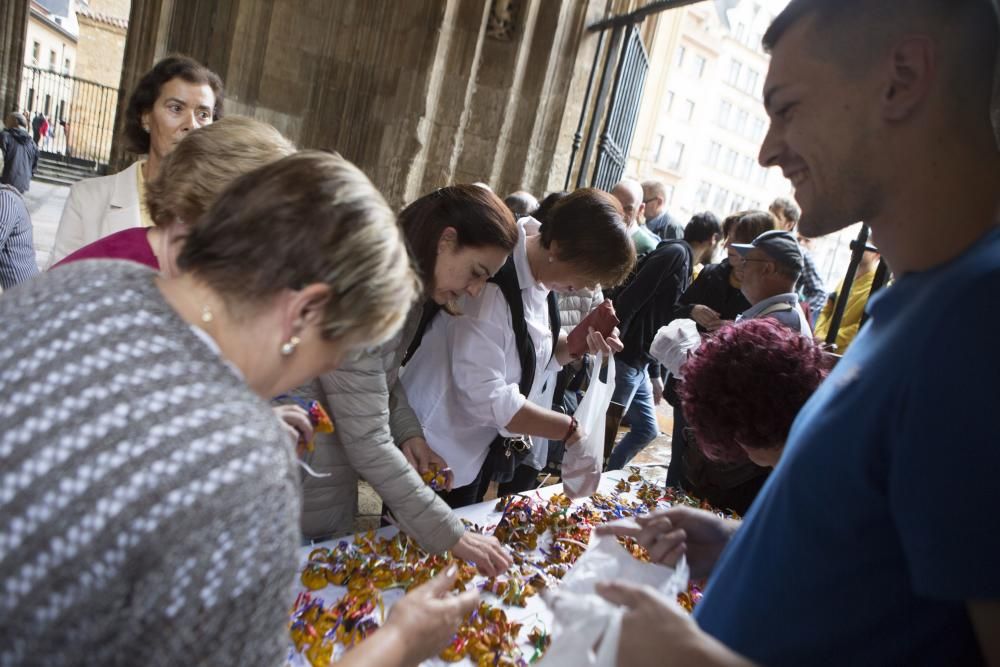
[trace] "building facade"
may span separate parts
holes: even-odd
[[[762,36],[773,16],[757,2],[746,0],[736,3],[703,3],[666,12],[653,39],[651,60],[655,65],[651,85],[647,86],[635,141],[630,152],[629,173],[641,179],[658,178],[666,184],[668,209],[683,221],[698,211],[709,210],[721,217],[742,209],[765,208],[777,196],[789,196],[792,187],[777,169],[764,169],[758,165],[758,154],[768,123],[763,107],[762,87],[769,59],[760,46]]]

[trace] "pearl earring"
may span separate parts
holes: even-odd
[[[280,349],[282,356],[290,356],[295,350],[301,341],[299,337],[293,335],[288,341],[283,344]]]
[[[214,319],[214,315],[211,309],[208,305],[203,305],[201,312],[201,321],[206,324],[212,322]]]

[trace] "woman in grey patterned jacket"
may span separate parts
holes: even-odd
[[[131,261],[80,261],[21,284],[0,297],[0,317],[8,337],[0,348],[0,610],[0,665],[278,665],[288,650],[287,611],[297,566],[299,500],[292,445],[264,400],[335,367],[346,353],[364,341],[379,341],[397,330],[416,293],[418,284],[390,209],[362,172],[338,156],[305,151],[257,169],[230,185],[200,224],[194,225],[177,261],[179,273],[168,278]],[[453,597],[454,567],[396,603],[384,627],[344,657],[343,665],[410,666],[440,651],[478,600],[475,591]]]
[[[468,531],[454,513],[419,476],[431,465],[447,466],[429,447],[397,376],[408,350],[415,349],[425,328],[440,309],[455,310],[454,302],[464,293],[478,295],[490,277],[504,264],[517,239],[516,222],[501,200],[489,190],[469,185],[444,187],[409,204],[398,219],[425,284],[425,302],[412,308],[401,332],[385,345],[371,348],[344,361],[338,368],[297,391],[300,396],[319,399],[330,413],[337,428],[333,434],[316,436],[316,447],[304,459],[316,471],[329,477],[302,475],[303,497],[303,534],[318,539],[351,532],[357,505],[357,474],[369,482],[391,510],[400,527],[430,552],[450,550],[458,557],[476,564],[483,573],[494,577],[512,564],[509,556],[495,538]]]

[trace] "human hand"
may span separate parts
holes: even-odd
[[[401,645],[405,647],[407,658],[405,664],[418,664],[438,654],[452,639],[460,624],[478,606],[479,592],[475,588],[457,595],[451,594],[459,568],[453,563],[443,572],[426,583],[412,590],[392,606],[388,619],[380,632],[386,630],[399,635]]]
[[[444,490],[451,490],[453,482],[453,475],[444,459],[431,449],[425,439],[421,437],[412,437],[400,443],[400,448],[407,461],[422,475],[433,467],[440,471],[445,471],[447,482]]]
[[[656,376],[651,378],[652,389],[653,393],[653,401],[655,406],[659,406],[663,399],[664,387],[664,383],[660,377]]]
[[[588,349],[591,354],[599,355],[603,358],[608,358],[611,354],[619,352],[623,349],[623,345],[618,336],[619,332],[616,327],[609,336],[605,337],[599,332],[591,328],[587,336],[587,343]]]
[[[617,654],[617,667],[663,667],[694,664],[710,666],[750,667],[753,663],[729,649],[699,628],[692,616],[682,613],[675,603],[647,586],[639,586],[625,581],[597,582],[596,592],[610,602],[624,607],[626,611],[622,619]]]
[[[272,406],[273,411],[292,443],[296,445],[299,456],[303,454],[305,446],[313,440],[314,430],[308,412],[298,405],[289,404]]]
[[[692,306],[691,318],[698,324],[707,330],[713,331],[719,328],[725,323],[721,318],[719,313],[708,307],[700,304]]]
[[[513,559],[503,546],[495,537],[474,532],[467,530],[452,548],[452,553],[463,560],[474,563],[481,574],[490,577],[494,577],[506,571],[513,563]]]
[[[683,506],[654,511],[647,515],[637,517],[633,520],[613,522],[596,528],[596,534],[633,537],[649,552],[651,561],[674,567],[682,555],[687,554],[692,576],[696,578],[708,577],[723,550],[741,522],[721,518],[710,512]]]

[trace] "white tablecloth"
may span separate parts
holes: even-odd
[[[482,599],[492,605],[504,607],[509,620],[524,624],[521,634],[522,639],[527,637],[533,628],[540,625],[551,633],[552,617],[540,595],[529,597],[524,608],[498,604],[495,596],[489,593],[483,593]],[[479,525],[489,527],[490,533],[503,514],[495,509],[498,501],[492,500],[455,510],[458,516]],[[317,591],[309,591],[297,581],[299,587],[289,601],[289,607],[300,592],[308,592],[314,599],[320,598],[329,603],[335,603],[346,591],[345,587],[331,585]],[[319,547],[332,548],[342,541],[353,541],[354,534],[302,547],[299,553],[299,572],[307,564],[309,553]],[[598,492],[610,494],[619,480],[629,475],[628,471],[613,471],[603,473]],[[563,491],[562,484],[557,484],[524,494],[543,500]],[[301,656],[297,654],[289,640],[289,655],[287,664],[296,667],[308,667],[309,663]],[[383,598],[387,613],[392,604],[402,596],[404,592],[397,590],[384,591]],[[438,658],[424,662],[425,667],[451,664],[472,665],[472,661],[468,659],[458,663],[446,663]],[[391,526],[377,530],[376,535],[390,539],[399,531]],[[473,584],[483,581],[483,577],[477,577]],[[531,652],[524,643],[525,650],[530,658]]]

